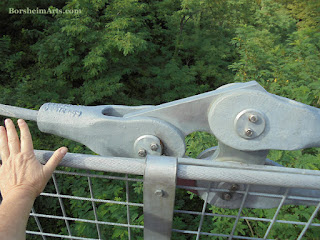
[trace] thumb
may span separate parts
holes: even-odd
[[[45,172],[47,176],[51,177],[51,176],[53,172],[62,160],[63,158],[66,154],[68,150],[66,147],[62,147],[58,149],[57,149],[48,161],[44,166],[44,172]]]

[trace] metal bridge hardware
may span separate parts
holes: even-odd
[[[234,126],[235,130],[241,138],[252,139],[258,137],[264,132],[266,125],[264,114],[256,110],[252,109],[248,109],[241,111],[236,117],[234,121]]]
[[[149,135],[144,135],[142,136],[141,136],[135,141],[134,146],[134,151],[137,152],[137,157],[144,157],[148,154],[154,155],[158,155],[158,156],[162,155],[162,149],[160,139],[155,136]]]
[[[146,159],[146,166],[144,176],[144,188],[143,192],[144,204],[144,240],[169,240],[171,237],[171,230],[172,226],[176,184],[177,164],[177,159],[172,157],[164,157],[148,156]]]
[[[60,165],[86,169],[144,175],[144,229],[145,239],[170,240],[176,181],[176,177],[192,181],[199,196],[207,203],[226,208],[271,208],[288,204],[317,205],[320,198],[320,175],[319,171],[286,168],[266,158],[270,150],[294,150],[313,147],[320,147],[320,109],[268,93],[258,82],[253,82],[228,84],[210,92],[155,106],[141,106],[135,107],[111,105],[95,106],[84,106],[50,103],[46,103],[37,111],[0,104],[0,115],[35,121],[42,132],[50,133],[80,142],[101,156],[70,154],[66,156]],[[218,140],[218,146],[206,150],[199,155],[197,160],[184,158],[186,150],[185,137],[195,131],[205,131],[215,136]],[[35,151],[38,160],[44,164],[52,152]],[[282,198],[269,198],[275,195],[286,196]]]

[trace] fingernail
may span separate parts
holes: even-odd
[[[10,121],[10,119],[5,119],[5,124],[8,124]]]
[[[18,119],[17,123],[18,121],[18,124],[22,124],[23,122],[23,120],[22,119]]]
[[[65,147],[63,147],[60,151],[61,154],[65,155],[68,151],[69,150]]]

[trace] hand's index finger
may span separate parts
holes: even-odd
[[[3,126],[0,126],[0,154],[2,161],[2,163],[8,158],[10,153],[9,152],[8,142],[6,130]]]
[[[33,144],[31,134],[28,127],[27,123],[24,120],[20,119],[19,118],[18,123],[20,130],[21,149],[21,152],[24,152],[33,151]]]

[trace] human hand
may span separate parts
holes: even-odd
[[[53,172],[67,152],[67,148],[63,147],[56,150],[52,156],[44,166],[35,157],[31,135],[28,127],[25,121],[21,119],[18,120],[18,124],[20,129],[20,141],[13,122],[9,119],[6,119],[5,124],[6,128],[0,125],[0,154],[2,161],[2,165],[0,165],[0,188],[3,199],[12,194],[21,194],[25,197],[28,197],[34,199],[43,191]]]

